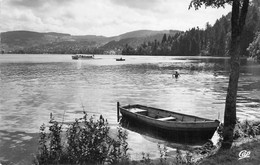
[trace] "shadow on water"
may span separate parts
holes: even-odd
[[[123,118],[121,118],[120,121],[120,125],[124,128],[131,131],[132,131],[144,136],[142,137],[151,142],[151,139],[155,139],[159,141],[165,141],[165,142],[173,144],[171,147],[176,147],[180,148],[179,146],[185,147],[190,146],[200,146],[206,143],[210,139],[200,138],[200,135],[196,134],[196,133],[191,137],[186,136],[182,135],[175,134],[171,134],[168,132],[163,131],[159,129],[155,129],[155,128],[145,124],[136,122],[132,122],[127,119]]]

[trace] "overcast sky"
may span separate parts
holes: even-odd
[[[226,6],[226,8],[217,9],[207,8],[204,7],[197,11],[193,8],[188,10],[190,0],[0,0],[1,4],[0,23],[0,31],[3,32],[17,30],[27,30],[41,32],[54,32],[69,33],[75,35],[92,35],[114,36],[131,31],[144,29],[149,30],[187,30],[193,27],[205,28],[206,21],[213,25],[217,19],[231,11],[231,6]]]

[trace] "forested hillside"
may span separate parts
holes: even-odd
[[[123,46],[127,44],[135,48],[143,42],[146,42],[161,39],[164,33],[169,34],[175,34],[180,31],[168,30],[157,31],[149,30],[136,30],[138,31],[133,31],[116,36],[110,37],[91,35],[74,36],[69,34],[55,33],[54,32],[48,33],[43,33],[28,31],[13,31],[1,33],[1,43],[0,48],[2,52],[9,53],[25,53],[40,54],[44,53],[53,54],[72,54],[76,53],[95,54],[105,54],[110,53],[117,54],[121,54]]]
[[[205,29],[193,28],[185,32],[180,32],[174,35],[164,35],[162,40],[155,40],[152,42],[145,42],[140,45],[136,48],[131,47],[131,46],[126,44],[123,49],[122,54],[129,55],[133,54],[138,55],[160,55],[183,56],[208,55],[215,56],[227,56],[229,48],[231,35],[231,26],[230,21],[231,17],[231,13],[227,14],[229,15],[223,16],[217,20],[213,26],[206,22]],[[259,40],[260,37],[255,37],[260,29],[260,22],[259,1],[255,0],[250,5],[248,14],[246,24],[243,31],[241,42],[241,50],[240,52],[242,56],[249,56],[248,46],[253,42],[254,38]],[[254,42],[256,44],[259,42]],[[256,46],[254,47],[256,50]]]

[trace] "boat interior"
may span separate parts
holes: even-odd
[[[209,121],[209,119],[202,118],[194,116],[182,114],[174,112],[164,110],[151,107],[144,106],[140,105],[131,105],[124,107],[124,108],[133,113],[135,113],[146,116],[152,118],[153,118],[160,121],[184,121],[188,122],[205,121]]]

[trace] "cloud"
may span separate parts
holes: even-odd
[[[8,2],[11,6],[19,8],[21,7],[33,9],[31,8],[45,8],[46,6],[48,7],[53,6],[53,7],[57,5],[66,5],[73,2],[73,0],[9,0]]]
[[[25,7],[32,8],[44,6],[42,5],[48,1],[36,0],[31,1],[33,0],[10,0],[8,1],[11,6],[18,7]]]
[[[0,31],[21,30],[31,30],[41,32],[47,32],[51,31],[81,35],[89,34],[110,36],[117,35],[130,31],[143,29],[158,30],[176,29],[177,30],[186,30],[190,28],[198,26],[203,27],[208,21],[213,24],[216,18],[220,18],[222,14],[225,14],[229,11],[224,11],[220,9],[211,10],[210,8],[205,9],[201,9],[197,11],[193,10],[188,10],[190,0],[124,0],[5,0],[7,1],[2,1],[0,23],[1,21]]]
[[[130,8],[145,9],[149,9],[154,8],[159,5],[162,1],[165,1],[163,0],[111,0],[111,2],[117,5],[125,6]]]

